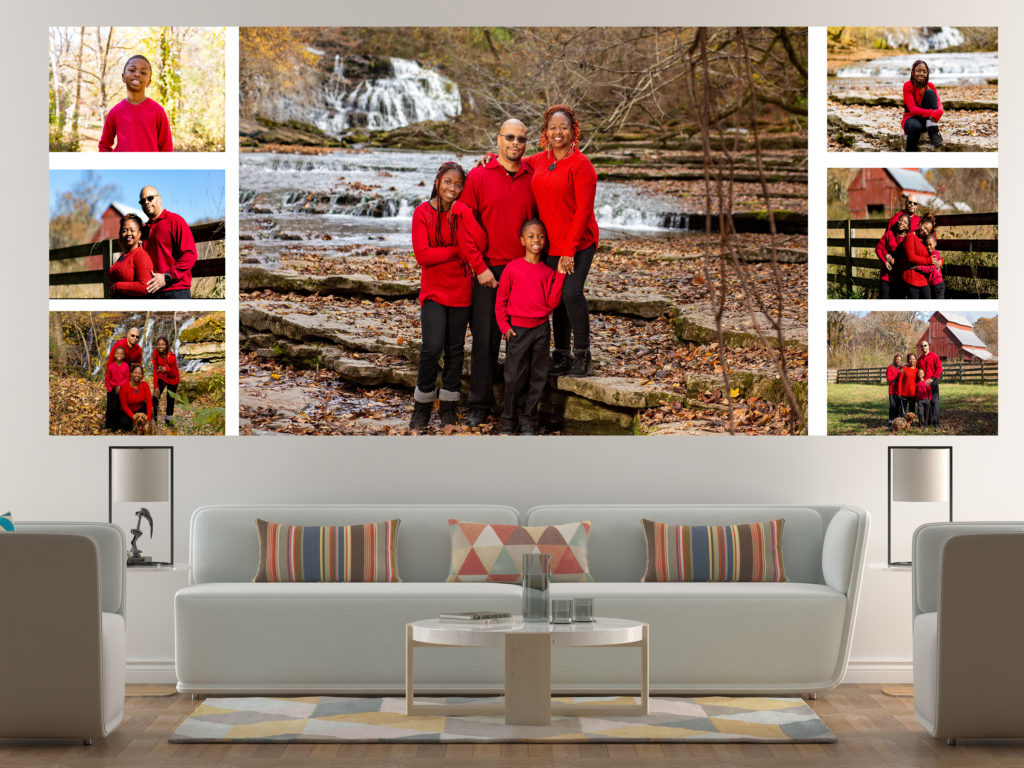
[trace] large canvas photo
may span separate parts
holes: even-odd
[[[240,32],[240,431],[244,434],[806,434],[807,324],[806,29],[777,28],[500,28],[243,28]]]

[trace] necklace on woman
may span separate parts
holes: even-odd
[[[549,171],[555,171],[559,160],[554,156],[554,152],[550,151],[552,161],[548,168]],[[568,157],[572,154],[574,150],[570,150],[562,159],[564,159]]]

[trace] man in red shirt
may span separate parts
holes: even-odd
[[[908,231],[913,232],[917,231],[920,221],[920,217],[917,212],[919,208],[919,202],[916,195],[911,193],[903,194],[904,205],[903,209],[892,216],[888,222],[887,229],[892,230],[902,213],[906,213],[910,218],[910,226]]]
[[[141,189],[139,202],[149,221],[143,233],[144,247],[151,258],[154,266],[153,275],[147,285],[147,291],[156,298],[167,299],[191,299],[190,288],[193,268],[197,259],[196,247],[192,233],[188,225],[182,217],[163,208],[160,195],[156,188],[148,186]]]
[[[921,342],[922,354],[916,365],[924,374],[924,383],[928,384],[931,389],[930,408],[928,413],[930,425],[937,428],[939,424],[939,383],[942,373],[942,364],[940,358],[935,353],[930,351],[930,344],[927,340]]]
[[[524,124],[516,119],[509,119],[502,124],[497,136],[497,156],[491,157],[485,164],[470,171],[460,201],[470,208],[488,236],[488,247],[484,257],[490,272],[479,276],[473,286],[471,319],[472,349],[467,425],[477,427],[486,420],[494,403],[493,388],[501,338],[495,315],[495,306],[498,282],[506,265],[525,254],[519,235],[523,223],[536,216],[536,207],[531,186],[532,169],[521,161],[526,149],[527,132]]]
[[[127,332],[126,338],[115,341],[108,354],[107,364],[109,365],[114,359],[114,353],[117,348],[123,349],[125,354],[124,361],[128,364],[129,368],[136,363],[141,364],[142,360],[142,345],[139,343],[141,334],[139,327],[130,327]]]

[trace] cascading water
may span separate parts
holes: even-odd
[[[962,44],[966,38],[958,28],[952,27],[923,27],[891,30],[886,33],[887,41],[892,48],[905,48],[912,51],[921,52],[942,51]]]
[[[928,55],[925,59],[929,67],[929,80],[937,85],[964,84],[981,84],[998,76],[998,52],[977,52],[973,53],[940,53]],[[911,66],[920,57],[915,54],[883,57],[846,66],[836,71],[836,77],[844,79],[857,79],[875,83],[886,82],[900,84],[908,79]]]

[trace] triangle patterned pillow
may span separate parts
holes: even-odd
[[[450,570],[447,582],[484,582],[517,583],[522,580],[523,555],[535,553],[551,555],[551,580],[557,582],[592,582],[588,560],[588,546],[591,521],[584,521],[545,526],[523,526],[477,523],[449,519],[451,550]]]

